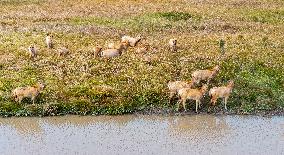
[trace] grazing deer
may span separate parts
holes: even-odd
[[[219,71],[220,69],[220,68],[218,65],[213,68],[214,69],[208,70],[197,70],[192,73],[192,76],[193,82],[198,84],[200,81],[204,80],[208,80],[207,83],[208,84],[211,79],[214,78]]]
[[[204,94],[206,93],[207,89],[207,85],[204,85],[199,89],[183,88],[179,90],[178,91],[178,95],[180,96],[180,100],[178,104],[177,110],[178,112],[180,101],[183,105],[183,107],[186,112],[186,109],[185,104],[187,99],[191,99],[196,101],[196,112],[198,112],[198,105],[200,109],[200,107],[201,101],[200,101]]]
[[[12,91],[12,95],[17,102],[21,103],[22,99],[26,97],[31,98],[31,99],[34,105],[35,101],[35,99],[38,95],[44,88],[45,86],[43,84],[39,83],[35,84],[37,85],[24,87],[19,87],[15,89]]]
[[[125,49],[126,51],[129,45],[129,42],[128,41],[124,41],[122,42],[121,43],[118,48],[111,49],[107,49],[100,52],[100,56],[103,57],[108,58],[120,56]]]
[[[45,39],[47,46],[49,49],[53,48],[53,39],[52,41],[53,36],[48,34],[47,33],[46,40]]]
[[[128,41],[129,42],[129,46],[134,47],[138,44],[139,40],[140,42],[142,38],[139,34],[139,36],[134,38],[135,37],[132,37],[124,35],[123,37],[122,35],[121,42]]]
[[[209,94],[211,97],[211,103],[213,106],[216,105],[217,99],[219,98],[223,98],[225,106],[225,110],[227,110],[227,101],[231,93],[234,86],[234,82],[235,81],[231,80],[229,81],[227,86],[218,87],[214,87],[210,89]]]
[[[168,85],[169,93],[170,91],[169,103],[173,97],[178,91],[179,90],[183,88],[191,88],[193,85],[192,81],[169,81],[167,87]]]
[[[169,42],[169,47],[172,52],[176,52],[177,50],[177,39],[170,39]]]

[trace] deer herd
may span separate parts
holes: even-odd
[[[200,108],[202,98],[208,90],[208,85],[213,78],[217,75],[221,68],[218,65],[213,68],[209,70],[198,70],[191,72],[192,80],[178,81],[169,81],[167,85],[169,92],[169,104],[175,95],[178,95],[179,99],[176,110],[178,111],[181,102],[185,111],[186,111],[186,102],[188,99],[195,100],[196,104],[195,111],[198,112],[198,108]],[[94,47],[93,52],[95,57],[102,57],[107,59],[120,56],[124,51],[127,51],[128,47],[136,47],[139,42],[142,38],[141,36],[136,37],[132,37],[124,35],[121,39],[120,43],[116,45],[115,43],[108,43],[107,48],[103,50],[103,47],[99,46]],[[34,105],[35,99],[38,95],[45,87],[43,83],[39,83],[33,86],[19,87],[12,91],[12,96],[17,102],[21,103],[23,98],[31,98]],[[218,98],[222,98],[225,106],[225,110],[227,110],[227,101],[232,91],[234,85],[234,81],[230,80],[226,86],[214,87],[209,90],[209,96],[211,97],[211,101],[210,101],[213,106],[217,104],[216,103]],[[53,35],[47,34],[45,41],[47,48],[52,49],[54,48]],[[173,52],[177,52],[177,39],[170,39],[168,43],[169,50]],[[29,54],[31,59],[35,58],[37,54],[36,48],[31,44],[28,49]],[[68,49],[64,47],[57,50],[59,56],[63,56],[69,53]],[[147,52],[148,48],[147,44],[144,46],[138,47],[137,51],[143,53]],[[199,88],[194,87],[201,82],[206,82],[204,81],[208,82]]]
[[[214,78],[219,71],[219,67],[218,65],[213,68],[214,69],[208,70],[197,70],[192,73],[192,81],[172,81],[168,82],[168,88],[170,92],[170,99],[169,103],[175,94],[179,94],[178,95],[180,99],[176,110],[178,111],[179,109],[179,104],[182,103],[184,109],[186,112],[186,108],[185,104],[187,99],[191,99],[196,101],[196,104],[195,111],[198,112],[198,108],[200,108],[201,100],[203,96],[204,96],[208,89],[208,84],[212,78]],[[209,91],[209,96],[211,96],[211,101],[212,105],[216,104],[218,98],[224,98],[225,110],[227,110],[227,101],[232,91],[232,89],[234,85],[234,81],[230,80],[227,86],[215,87],[211,88]],[[207,84],[203,84],[201,88],[193,88],[195,84],[199,84],[202,81],[207,81]]]

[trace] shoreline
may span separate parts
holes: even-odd
[[[33,114],[29,111],[25,113],[17,114],[7,113],[5,114],[1,111],[0,117],[4,118],[15,117],[49,117],[66,116],[70,115],[75,116],[113,116],[134,115],[142,115],[171,116],[187,116],[202,115],[223,116],[237,115],[240,116],[250,116],[271,117],[276,116],[280,117],[284,116],[284,112],[283,110],[279,110],[263,111],[247,113],[243,112],[231,111],[226,111],[222,110],[216,111],[207,111],[204,109],[198,111],[200,112],[196,113],[193,109],[186,110],[188,111],[183,111],[181,110],[177,112],[175,111],[171,108],[151,108],[149,109],[143,110],[130,112],[122,113],[119,114],[103,113],[98,114],[98,111],[93,111],[85,112],[85,113],[81,111],[65,112],[60,112],[48,114],[41,114],[37,113],[37,115]],[[20,109],[19,111],[16,112],[20,112]]]

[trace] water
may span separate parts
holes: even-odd
[[[239,155],[252,154],[261,155],[284,154],[284,117],[273,117],[269,118],[265,117],[249,116],[213,116],[205,115],[183,116],[144,116],[127,115],[123,116],[72,116],[37,118],[0,118],[0,155],[24,155],[41,154],[45,155],[58,154],[62,155],[83,154],[89,155],[100,154],[168,154],[202,154],[206,155],[211,154],[222,154]]]

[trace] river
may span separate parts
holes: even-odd
[[[271,117],[247,116],[219,116],[203,115],[181,116],[124,115],[122,116],[72,116],[50,117],[39,118],[35,117],[19,118],[15,117],[9,118],[0,118],[0,155],[28,155],[37,154],[47,155],[58,154],[62,155],[83,154],[89,155],[116,154],[128,154],[132,155],[139,154],[180,154],[202,154],[206,155],[210,154],[243,155],[250,154],[261,155],[284,154],[284,117],[279,116]]]

